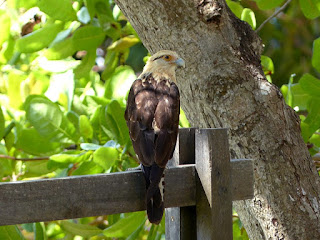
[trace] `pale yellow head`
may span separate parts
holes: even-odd
[[[176,68],[179,67],[185,67],[185,63],[183,59],[179,57],[177,53],[173,51],[167,50],[163,50],[156,53],[150,57],[145,66],[143,70],[143,73],[152,73],[153,77],[157,80],[159,80],[163,77],[170,79],[175,82],[176,81],[175,72]]]

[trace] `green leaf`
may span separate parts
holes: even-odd
[[[74,73],[76,78],[78,79],[87,75],[88,75],[95,63],[96,55],[96,49],[91,49],[93,50],[88,51],[84,58],[82,59],[81,64],[74,69]]]
[[[0,226],[0,239],[11,240],[23,240],[25,239],[20,231],[16,225],[12,225],[8,226]]]
[[[88,160],[91,156],[92,152],[88,151],[84,151],[79,153],[79,151],[74,151],[70,150],[67,152],[65,152],[58,154],[50,156],[50,161],[53,161],[59,163],[64,163],[66,164],[83,162]]]
[[[256,0],[257,4],[260,9],[265,10],[272,9],[281,5],[284,0]]]
[[[239,18],[241,18],[241,13],[242,15],[243,8],[239,2],[235,2],[231,0],[226,0],[226,2],[231,11]]]
[[[90,120],[92,126],[94,130],[94,139],[95,139],[101,144],[103,144],[107,142],[110,138],[108,134],[109,133],[104,130],[108,128],[107,127],[105,116],[105,107],[102,106],[98,107]]]
[[[256,27],[256,20],[254,12],[250,9],[248,8],[244,8],[242,12],[241,17],[240,19],[247,22],[254,30]]]
[[[92,161],[88,161],[81,163],[81,165],[74,171],[73,171],[71,175],[73,176],[77,175],[81,175],[98,174],[103,172],[104,170],[104,168],[103,168],[94,162]]]
[[[46,13],[48,15],[52,18],[58,20],[65,21],[72,21],[77,20],[77,17],[75,12],[72,6],[72,2],[68,0],[38,0],[38,6],[42,12]]]
[[[109,104],[110,102],[110,100],[108,99],[102,98],[104,97],[91,96],[87,95],[86,97],[85,95],[85,98],[83,102],[86,106],[90,108],[94,108],[94,109],[100,106],[105,106]]]
[[[34,128],[31,128],[27,129],[22,129],[22,130],[18,132],[18,136],[16,144],[16,148],[23,150],[26,153],[38,156],[45,156],[50,155],[54,153],[56,153],[61,150],[60,147],[60,143],[56,142],[48,142],[48,140],[40,135]]]
[[[118,152],[116,148],[108,147],[102,147],[100,148],[94,152],[93,157],[93,161],[106,170],[110,169],[118,158]]]
[[[69,69],[69,71],[62,73],[57,74],[53,74],[51,75],[50,84],[48,89],[45,94],[50,100],[54,102],[59,102],[66,109],[71,110],[74,94],[75,84],[73,71]]]
[[[115,69],[115,71],[106,83],[105,96],[107,98],[112,99],[116,99],[120,101],[123,100],[126,96],[132,84],[136,78],[136,76],[134,72],[130,66],[120,66]]]
[[[310,19],[314,19],[320,16],[320,0],[299,0],[300,6],[300,7],[302,11],[305,16],[306,17]]]
[[[72,56],[76,51],[74,47],[72,38],[67,38],[64,40],[60,41],[56,43],[52,46],[46,50],[45,49],[44,56],[49,60],[59,60],[69,57],[67,56]]]
[[[73,37],[72,36],[74,47],[78,50],[88,50],[95,49],[101,44],[105,37],[105,33],[103,31],[100,27],[90,26],[85,26],[80,28],[75,31]]]
[[[2,49],[0,51],[0,64],[5,64],[12,58],[14,51],[15,41],[13,37],[11,35],[8,40],[2,44]]]
[[[79,128],[81,136],[85,138],[86,139],[92,139],[93,135],[93,129],[88,118],[84,115],[80,115],[79,122]]]
[[[261,63],[263,70],[266,75],[271,74],[275,73],[274,72],[274,67],[272,59],[266,56],[262,55],[261,56]]]
[[[125,110],[121,107],[118,101],[114,100],[110,102],[110,103],[106,108],[106,114],[105,118],[107,126],[107,129],[104,129],[105,131],[107,130],[107,134],[109,134],[109,137],[116,140],[119,144],[124,145],[129,141],[129,132],[124,118],[124,114]]]
[[[5,130],[5,121],[1,106],[0,107],[0,140],[3,138]]]
[[[306,118],[303,122],[308,125],[308,133],[307,135],[309,139],[315,131],[320,128],[320,98],[316,98],[314,97],[310,99],[308,103],[308,114]]]
[[[23,102],[22,100],[20,88],[21,88],[21,84],[27,77],[27,75],[26,74],[22,72],[17,70],[12,70],[14,71],[10,71],[8,77],[8,96],[10,101],[10,105],[16,109],[19,109],[21,106]]]
[[[292,98],[292,107],[294,107],[298,106],[299,108],[299,110],[306,110],[307,106],[307,102],[309,101],[310,97],[311,96],[308,94],[301,88],[301,84],[299,83],[297,84],[292,84],[290,90],[291,90]]]
[[[57,22],[53,23],[49,23],[44,26],[44,27],[22,37],[22,38],[18,39],[16,43],[16,47],[19,52],[26,53],[30,53],[38,51],[48,46],[55,38],[57,34],[61,31],[63,27],[63,23],[61,22]]]
[[[319,73],[320,71],[320,38],[317,38],[313,43],[313,50],[312,61],[312,65]]]
[[[2,44],[9,39],[10,35],[10,30],[11,22],[10,17],[6,11],[2,9],[0,9],[0,49],[2,45]]]
[[[119,59],[119,52],[113,51],[107,51],[107,53],[105,57],[105,65],[106,67],[102,74],[102,79],[106,80],[113,74],[115,70],[118,65]]]
[[[95,226],[93,226],[86,224],[78,224],[68,221],[61,221],[61,222],[60,226],[66,231],[74,235],[79,235],[83,237],[87,238],[98,235],[98,234],[102,233],[102,230]]]
[[[146,219],[145,217],[145,221],[143,221],[139,227],[131,234],[125,239],[127,240],[134,240],[138,239],[140,232],[143,231]]]
[[[306,73],[308,74],[304,74],[299,81],[303,90],[310,95],[316,97],[320,97],[320,80],[316,78],[310,74]]]
[[[7,1],[8,6],[11,8],[20,9],[18,8],[23,8],[28,9],[35,6],[37,1],[38,0],[13,0],[11,1]]]
[[[33,223],[34,235],[34,240],[46,240],[47,238],[46,232],[45,231],[45,227],[43,223],[36,222],[38,223]]]
[[[39,161],[29,161],[24,164],[25,166],[25,173],[23,176],[24,178],[37,177],[47,174],[51,172],[51,170],[49,170],[47,166],[48,160],[43,160]]]
[[[76,142],[80,138],[76,133],[76,129],[71,123],[63,114],[58,106],[50,101],[46,99],[38,97],[33,97],[29,102],[27,98],[28,103],[25,107],[26,112],[26,116],[28,120],[35,128],[42,137],[46,138],[50,141],[71,141]]]
[[[104,230],[103,229],[103,233],[106,237],[115,238],[127,237],[131,235],[141,224],[145,222],[146,218],[145,217],[145,212],[143,211],[141,212],[136,212],[128,214],[126,217],[121,219],[111,226]]]
[[[186,128],[190,127],[190,124],[183,110],[180,108],[179,124],[181,127]]]
[[[124,37],[115,42],[109,46],[107,50],[110,51],[110,50],[115,51],[117,51],[122,52],[131,47],[140,42],[140,41],[137,37],[133,35],[129,35],[129,36]]]

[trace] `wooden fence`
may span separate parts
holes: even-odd
[[[165,172],[166,239],[174,240],[187,239],[197,239],[204,240],[209,239],[232,240],[232,201],[249,199],[253,197],[253,167],[252,160],[242,159],[230,160],[227,133],[227,129],[204,129],[186,128],[180,130],[177,144],[174,156]],[[141,171],[129,171],[124,172],[39,180],[0,183],[0,225],[6,225],[86,217],[138,211],[145,210],[145,182]]]

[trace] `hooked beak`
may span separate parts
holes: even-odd
[[[178,67],[182,67],[185,68],[185,63],[183,59],[182,58],[178,58],[175,62]]]

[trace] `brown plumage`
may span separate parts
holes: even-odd
[[[180,97],[178,88],[175,82],[175,69],[180,66],[184,66],[184,62],[174,51],[164,50],[153,55],[146,64],[142,73],[133,84],[129,93],[125,117],[134,149],[141,163],[143,172],[146,180],[147,191],[146,198],[147,210],[149,221],[158,225],[162,218],[164,209],[163,200],[163,172],[168,160],[172,158],[173,152],[175,147],[178,131],[180,104]]]

